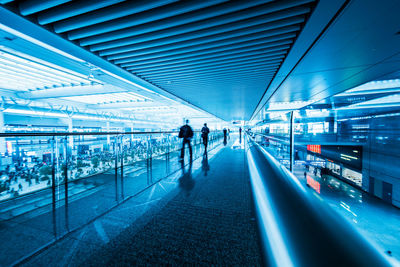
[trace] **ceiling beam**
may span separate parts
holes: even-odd
[[[81,28],[112,20],[121,17],[142,12],[151,9],[172,3],[178,0],[160,0],[154,1],[140,0],[137,1],[126,1],[120,4],[115,5],[111,8],[101,10],[94,12],[90,12],[82,15],[69,18],[54,24],[54,29],[56,33],[61,33]]]
[[[118,33],[127,29],[136,28],[134,27],[151,22],[171,17],[175,17],[198,9],[202,9],[228,1],[229,0],[200,1],[196,0],[177,1],[173,0],[170,4],[160,8],[153,8],[137,14],[126,16],[120,16],[110,21],[95,24],[88,27],[77,29],[68,33],[68,38],[71,40],[75,40],[93,36],[99,38],[99,36],[109,35],[109,31],[113,35]],[[137,0],[130,3],[137,7]],[[156,2],[152,1],[145,1],[148,2]]]
[[[274,47],[267,46],[257,46],[241,50],[224,52],[220,53],[213,53],[202,56],[199,56],[194,58],[190,56],[183,58],[171,60],[167,60],[159,59],[137,63],[121,64],[121,67],[125,68],[130,71],[136,68],[140,68],[147,67],[151,68],[154,66],[165,66],[167,65],[172,66],[184,63],[190,62],[194,63],[200,60],[204,61],[207,60],[219,60],[221,61],[238,56],[254,55],[255,54],[265,53],[269,55],[281,53],[287,53],[287,50],[290,49],[290,45],[286,45],[282,46],[278,46]]]
[[[198,65],[194,65],[189,67],[172,67],[169,69],[160,70],[156,69],[144,71],[136,71],[137,74],[145,76],[145,75],[149,74],[153,75],[158,74],[172,74],[184,72],[191,72],[196,73],[200,71],[207,70],[216,70],[228,68],[234,66],[244,66],[244,65],[260,63],[261,62],[274,64],[275,62],[281,63],[285,56],[281,55],[282,56],[269,57],[261,56],[248,58],[244,59],[234,60],[228,60],[221,62],[213,64],[206,63],[204,64],[200,62]]]
[[[49,0],[45,1],[41,0],[26,0],[28,1],[24,1],[19,4],[19,7],[21,14],[25,16],[45,10],[71,1],[72,0]]]
[[[221,79],[226,80],[237,78],[239,79],[247,77],[264,77],[272,75],[275,73],[275,70],[271,70],[261,69],[259,70],[242,71],[239,73],[231,73],[233,72],[222,74],[218,73],[214,74],[200,75],[190,75],[183,77],[176,78],[170,77],[160,78],[156,78],[152,79],[152,82],[164,82],[168,84],[172,84],[176,82],[175,81],[179,82],[184,81],[194,81],[205,80],[212,81]]]
[[[222,33],[227,31],[231,31],[266,23],[303,15],[309,12],[308,8],[299,7],[290,9],[283,9],[289,7],[287,3],[292,2],[292,5],[298,5],[297,1],[281,1],[277,5],[282,5],[279,7],[262,7],[264,8],[255,7],[232,14],[228,14],[203,21],[196,22],[178,26],[163,30],[148,33],[137,36],[137,32],[131,30],[125,33],[104,35],[85,38],[80,40],[80,45],[85,46],[90,46],[90,51],[97,51],[129,45],[137,43],[146,42],[153,40],[160,40],[166,38],[175,38],[176,42],[191,39]]]
[[[279,68],[280,62],[273,64],[261,62],[256,64],[257,63],[252,64],[242,65],[233,66],[228,68],[216,69],[212,69],[201,71],[179,72],[169,74],[157,75],[159,74],[151,75],[153,74],[143,75],[143,77],[151,81],[153,77],[154,78],[175,78],[179,79],[179,77],[185,77],[189,76],[190,77],[204,75],[204,76],[211,75],[226,73],[230,73],[234,75],[243,71],[260,70],[276,70]]]
[[[158,55],[159,54],[154,54],[143,56],[131,57],[115,60],[115,64],[122,64],[134,62],[145,62],[148,60],[160,59],[161,58],[169,60],[172,59],[177,59],[189,56],[193,58],[199,56],[216,53],[229,51],[233,52],[247,48],[251,47],[260,46],[265,46],[266,48],[285,45],[289,45],[293,43],[293,41],[290,37],[282,39],[269,37],[270,38],[263,38],[250,41],[215,47],[198,50],[195,49],[191,50],[179,51],[181,52],[176,51],[170,52],[167,54],[162,53]]]
[[[220,52],[206,53],[202,55],[196,55],[195,57],[190,53],[184,57],[182,56],[166,58],[158,58],[154,60],[150,60],[138,61],[127,63],[119,65],[124,68],[129,68],[131,71],[133,68],[146,66],[147,67],[157,66],[171,64],[178,64],[189,61],[193,62],[197,62],[201,60],[210,59],[221,59],[221,61],[228,58],[242,54],[246,55],[246,53],[262,52],[262,51],[269,54],[272,53],[286,52],[290,48],[290,44],[286,44],[282,45],[278,44],[264,44],[260,45],[257,45],[240,49],[231,49]]]

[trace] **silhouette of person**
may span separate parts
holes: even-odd
[[[189,147],[190,156],[190,160],[192,160],[192,151],[191,140],[193,136],[193,132],[192,128],[188,125],[189,121],[190,120],[186,120],[186,124],[181,127],[179,133],[179,138],[181,138],[183,139],[182,143],[181,154],[181,160],[185,159],[184,158],[184,154],[185,146],[187,143]]]
[[[191,190],[193,189],[195,184],[195,180],[192,177],[192,161],[189,162],[189,167],[187,171],[186,172],[185,167],[183,161],[181,161],[182,176],[179,179],[179,187],[180,187],[185,191],[187,192],[187,195],[189,195]]]
[[[227,143],[227,130],[225,127],[223,130],[224,138],[224,142],[223,140],[225,146]]]
[[[205,150],[204,153],[207,153],[208,139],[208,135],[210,132],[209,128],[207,127],[207,123],[204,123],[204,126],[201,131],[202,134],[201,135],[203,142]]]
[[[206,152],[203,156],[202,161],[202,169],[204,173],[204,176],[207,176],[207,172],[211,169],[210,168],[208,161],[208,155]]]
[[[241,144],[242,136],[242,129],[243,128],[239,127],[239,132],[240,142]]]

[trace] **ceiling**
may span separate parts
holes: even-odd
[[[264,0],[234,0],[230,1],[224,0],[203,1],[193,0],[124,1],[120,0],[100,1],[42,1],[30,0],[20,1],[0,0],[4,7],[87,50],[97,55],[145,81],[174,95],[189,103],[226,120],[241,119],[249,119],[263,94],[292,47],[314,8],[316,0],[282,0],[278,1]]]
[[[400,18],[397,11],[400,7],[400,2],[387,0],[383,1],[366,0],[360,1],[354,0],[344,2],[334,18],[323,31],[304,55],[293,53],[287,57],[257,108],[259,111],[263,106],[267,107],[273,103],[303,101],[303,106],[325,99],[325,103],[331,103],[330,97],[337,94],[371,81],[378,80],[399,79],[400,57]],[[309,34],[308,28],[314,26],[311,17],[302,34]],[[358,97],[362,94],[364,101],[372,97],[369,93],[364,92],[358,93]],[[293,47],[292,53],[301,42],[301,35]],[[343,101],[343,97],[335,97],[335,100]],[[323,6],[317,6],[316,11]]]
[[[165,92],[187,104],[191,104],[228,121],[253,118],[264,106],[279,109],[294,102],[293,109],[308,105],[372,80],[399,71],[400,49],[400,18],[397,11],[400,7],[400,1],[384,0],[324,0],[232,1],[219,0],[205,1],[188,0],[130,1],[117,0],[101,1],[79,1],[57,0],[50,1],[22,0],[18,1],[0,0],[4,8],[34,23],[50,34],[37,34],[37,38],[42,38],[57,47],[62,42],[53,40],[53,36],[61,37],[74,47],[63,44],[60,48],[79,57],[87,52],[97,57],[97,64],[103,61],[113,65],[112,71],[161,94]],[[14,27],[21,27],[16,21]],[[14,26],[5,20],[9,27]]]

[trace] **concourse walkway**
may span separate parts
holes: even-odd
[[[69,266],[163,266],[167,265],[240,266],[262,266],[261,251],[253,206],[248,170],[243,147],[235,136],[225,146],[221,145],[204,156],[190,163],[186,162],[181,165],[182,169],[175,175],[162,180],[139,195],[129,200],[87,226],[71,234],[23,263],[24,266],[41,266],[46,265]]]

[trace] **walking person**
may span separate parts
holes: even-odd
[[[208,140],[208,136],[210,132],[209,128],[207,127],[207,123],[204,123],[204,125],[201,131],[201,135],[203,142],[205,150],[204,153],[207,153]]]
[[[223,142],[225,146],[227,143],[227,129],[225,128],[223,129],[224,141]]]
[[[190,162],[192,159],[192,153],[191,140],[193,136],[193,132],[192,128],[188,125],[189,121],[190,120],[186,120],[186,124],[181,127],[179,133],[179,138],[181,138],[183,139],[182,144],[181,155],[181,159],[183,162],[184,156],[185,145],[188,144],[189,148],[190,158]]]
[[[241,144],[242,134],[242,129],[243,128],[239,127],[239,134],[240,140],[239,138],[240,142]]]

